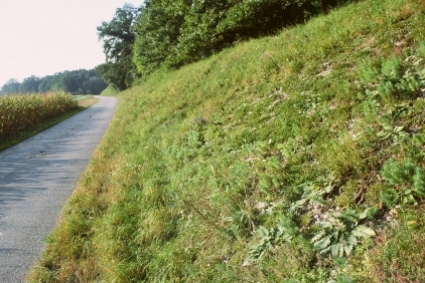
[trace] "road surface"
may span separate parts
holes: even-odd
[[[75,188],[79,177],[88,164],[95,149],[99,143],[111,120],[117,103],[116,97],[99,97],[99,102],[65,121],[19,144],[0,153],[0,283],[7,283],[23,282],[26,274],[44,248],[44,239],[56,224],[60,210]]]

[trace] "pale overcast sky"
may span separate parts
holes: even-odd
[[[109,22],[114,16],[116,9],[123,7],[124,3],[129,3],[139,7],[143,0],[26,0],[0,0],[0,88],[9,78],[14,78],[21,82],[24,78],[34,75],[40,77],[67,70],[90,69],[104,62],[105,58],[102,47],[102,42],[98,41],[96,28],[103,21]]]

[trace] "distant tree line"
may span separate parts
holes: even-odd
[[[138,78],[147,76],[160,68],[174,69],[201,59],[232,45],[236,42],[273,34],[285,27],[301,23],[320,13],[326,13],[333,7],[355,1],[356,0],[145,0],[143,6],[135,7],[129,4],[117,9],[114,18],[109,22],[104,22],[97,28],[99,39],[103,40],[103,46],[106,57],[106,63],[98,66],[96,69],[108,84],[119,90],[127,89]]]
[[[43,93],[51,91],[64,91],[73,94],[100,94],[105,89],[107,85],[95,70],[86,70],[83,69],[79,70],[62,72],[40,78],[35,76],[31,76],[25,79],[20,83],[15,79],[11,79],[8,81],[1,87],[0,94],[36,93]]]

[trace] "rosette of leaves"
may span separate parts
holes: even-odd
[[[410,54],[405,54],[404,59],[394,56],[391,58],[384,60],[377,66],[363,68],[360,74],[360,78],[365,90],[367,97],[374,99],[380,99],[392,97],[396,97],[400,99],[408,99],[418,97],[422,92],[421,88],[425,87],[425,43],[421,43],[417,51]]]
[[[409,160],[405,160],[399,164],[392,159],[389,159],[383,166],[381,170],[381,176],[385,179],[386,183],[384,188],[380,196],[381,200],[386,206],[390,208],[397,204],[405,205],[406,204],[416,204],[425,197],[425,173],[423,169]]]
[[[358,214],[353,210],[349,209],[337,215],[330,216],[328,221],[319,222],[318,224],[321,229],[311,240],[314,248],[322,254],[330,254],[334,257],[341,257],[348,256],[359,243],[361,239],[367,238],[375,236],[375,231],[372,229],[364,225],[359,225],[360,221],[372,217],[376,213],[377,209],[371,208],[366,210],[362,213]]]
[[[261,226],[257,229],[256,234],[260,237],[260,241],[251,247],[249,253],[249,258],[253,260],[257,260],[263,257],[264,254],[268,251],[274,246],[279,245],[286,241],[290,241],[295,236],[299,234],[299,229],[293,221],[286,217],[282,217],[280,223],[275,227],[268,229]]]

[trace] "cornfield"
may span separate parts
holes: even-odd
[[[54,92],[56,93],[38,94],[14,95],[0,96],[0,138],[11,137],[21,130],[35,125],[41,122],[68,112],[76,108],[77,104],[72,95],[62,92]]]

